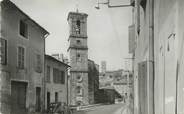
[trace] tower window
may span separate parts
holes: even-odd
[[[76,34],[80,34],[80,20],[77,20],[76,25]]]
[[[82,76],[81,75],[77,75],[77,77],[76,77],[78,82],[81,82],[82,80]]]
[[[76,89],[77,96],[78,95],[82,95],[82,87],[81,86],[77,86]]]
[[[76,61],[79,62],[81,62],[81,57],[80,53],[77,53],[76,57]]]
[[[80,54],[77,54],[77,57],[80,57]]]
[[[78,45],[82,43],[80,42],[82,41],[78,40],[76,41]]]

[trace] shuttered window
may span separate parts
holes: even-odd
[[[129,53],[134,53],[136,47],[136,43],[135,38],[136,37],[135,34],[135,25],[131,25],[130,27],[129,25]]]
[[[18,68],[23,69],[24,69],[25,65],[25,48],[24,48],[20,46],[18,48]]]
[[[7,40],[0,38],[0,63],[4,65],[8,64],[7,63]]]
[[[60,71],[59,69],[54,68],[53,71],[53,81],[54,83],[63,84],[65,83],[65,76],[64,71]]]
[[[46,77],[47,82],[50,82],[50,66],[47,66],[47,70],[46,68],[47,72]]]
[[[42,66],[41,55],[40,54],[36,54],[36,72],[41,73],[42,71]]]

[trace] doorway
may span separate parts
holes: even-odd
[[[49,110],[50,104],[50,92],[47,92],[47,110]]]
[[[40,112],[41,110],[41,88],[40,87],[36,87],[36,112]]]
[[[11,114],[21,114],[21,113],[25,114],[26,112],[26,93],[27,85],[29,85],[25,82],[21,82],[13,81],[11,83],[11,95],[12,101],[11,110]]]

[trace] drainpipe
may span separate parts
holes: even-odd
[[[148,78],[149,80],[148,79],[149,83],[148,81],[149,86],[148,84],[149,90],[148,88],[149,94],[148,92],[149,97],[148,102],[148,113],[150,114],[154,114],[154,77],[155,73],[153,72],[155,72],[154,65],[154,0],[149,0],[149,70],[148,68],[149,72]]]
[[[69,78],[69,73],[70,67],[68,67],[67,70],[67,86],[66,84],[67,88],[67,114],[68,114],[69,108],[69,82],[68,84]]]
[[[2,3],[0,0],[0,19],[2,22],[2,13],[1,15],[2,11]],[[3,93],[2,90],[2,84],[0,84],[0,96],[2,96]],[[2,75],[2,72],[3,66],[4,65],[0,64],[0,75]],[[2,24],[0,24],[0,37],[2,37],[2,31],[1,33],[2,29]],[[2,104],[3,104],[1,99],[3,98],[1,97],[0,100],[0,105],[1,103],[0,107],[1,110],[2,108],[3,107]],[[1,51],[3,50],[0,49],[0,56],[2,52]],[[2,80],[2,76],[0,76],[0,80]],[[0,41],[0,45],[3,45],[1,43],[3,42]],[[0,110],[0,114],[1,113],[3,112]],[[1,56],[0,59],[2,58]]]
[[[45,105],[46,103],[45,102],[46,98],[45,100],[46,96],[45,98],[46,92],[46,71],[45,73],[46,69],[45,66],[46,68],[45,54],[46,54],[45,51],[46,53],[45,48],[45,40],[49,35],[49,33],[46,33],[44,36],[44,58],[43,63],[44,61],[43,66],[44,64],[43,70],[44,74],[43,72],[44,75],[43,80],[43,90],[44,94],[43,92],[44,97],[43,95],[44,100],[43,103],[43,107],[42,111],[46,110],[45,109]]]

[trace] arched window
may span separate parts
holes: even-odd
[[[79,62],[83,61],[82,60],[81,55],[80,53],[77,53],[76,57],[76,61]]]
[[[77,20],[76,23],[76,33],[79,34],[80,34],[80,28],[81,24],[80,20]]]

